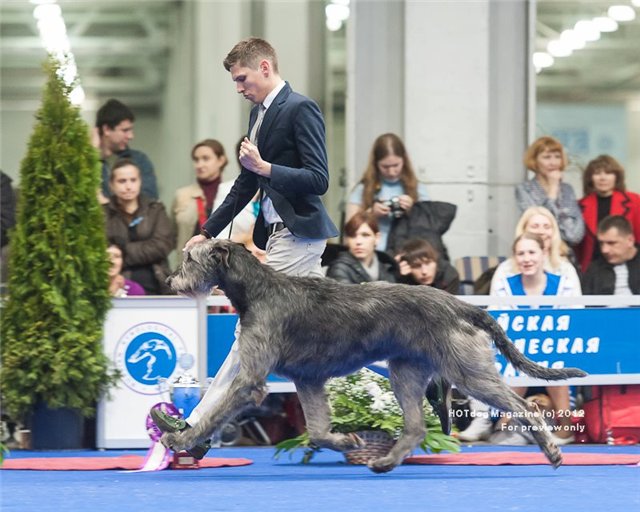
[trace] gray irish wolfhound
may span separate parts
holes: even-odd
[[[404,430],[389,453],[370,462],[368,467],[376,472],[386,472],[399,465],[426,435],[422,406],[428,382],[435,375],[440,375],[460,390],[500,410],[512,413],[517,420],[529,428],[539,446],[555,468],[562,463],[561,454],[540,417],[533,414],[526,402],[505,384],[496,369],[491,340],[514,367],[535,378],[558,380],[587,375],[579,369],[550,369],[539,366],[521,354],[487,312],[432,287],[370,283],[359,285],[345,285],[326,279],[287,276],[259,263],[243,246],[228,241],[212,240],[197,245],[186,256],[181,267],[167,280],[174,291],[190,296],[207,295],[215,285],[223,290],[239,313],[241,326],[239,344],[241,367],[223,399],[194,427],[181,432],[164,434],[162,442],[175,450],[188,448],[206,439],[246,408],[260,402],[265,395],[265,379],[271,371],[294,382],[302,405],[310,438],[318,446],[343,451],[361,448],[364,442],[356,435],[331,432],[329,405],[324,392],[324,384],[331,377],[347,375],[375,361],[387,360],[391,383],[404,415]]]

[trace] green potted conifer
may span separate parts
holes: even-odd
[[[65,83],[59,62],[51,56],[44,65],[48,79],[43,91],[43,99],[20,171],[20,188],[16,226],[12,234],[9,261],[8,297],[2,310],[0,387],[4,413],[31,427],[33,448],[81,448],[84,417],[93,415],[98,398],[115,379],[102,348],[103,323],[110,304],[103,214],[96,195],[100,181],[98,154],[90,142],[88,127],[68,98],[73,87]]]

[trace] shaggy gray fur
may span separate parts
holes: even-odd
[[[587,375],[579,369],[548,369],[540,366],[520,354],[488,312],[432,287],[370,283],[359,285],[343,285],[332,280],[287,276],[259,263],[243,246],[228,241],[214,240],[196,245],[185,258],[180,269],[167,280],[174,291],[190,296],[207,295],[215,285],[223,290],[239,313],[241,326],[239,342],[241,368],[220,404],[191,429],[163,436],[162,443],[176,450],[187,448],[209,437],[242,410],[261,401],[265,394],[265,379],[272,371],[295,382],[310,436],[316,445],[342,451],[363,447],[363,441],[354,434],[330,432],[330,411],[324,391],[326,379],[351,373],[374,361],[387,360],[393,389],[403,411],[405,421],[403,433],[388,454],[370,462],[368,467],[377,473],[389,471],[402,462],[424,437],[426,432],[422,412],[422,404],[429,379],[436,374],[456,385],[459,390],[503,411],[513,412],[522,424],[531,426],[534,438],[553,466],[560,466],[562,458],[541,418],[530,411],[526,402],[509,388],[495,368],[492,340],[514,367],[533,377],[550,380],[558,380]]]

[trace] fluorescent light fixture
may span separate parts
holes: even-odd
[[[537,69],[541,69],[552,66],[554,63],[554,58],[549,53],[545,52],[535,52],[532,57],[533,64]]]
[[[634,20],[636,16],[635,11],[631,6],[627,5],[613,5],[609,7],[607,12],[608,16],[614,20],[619,22],[623,22],[630,21]]]
[[[350,15],[349,0],[334,0],[325,7],[326,25],[330,31],[338,31],[342,26],[344,21],[346,21]]]
[[[604,16],[602,17],[597,17],[592,20],[593,22],[600,32],[615,32],[618,28],[618,23],[610,17]]]
[[[565,57],[570,56],[573,52],[572,48],[565,42],[559,39],[548,42],[547,49],[548,53],[555,57]]]
[[[337,19],[341,21],[345,21],[349,17],[350,11],[348,5],[343,5],[335,3],[332,3],[327,5],[325,9],[325,13],[327,18]]]
[[[640,7],[640,0],[631,0],[632,5],[637,6],[635,7]]]
[[[586,43],[584,39],[578,33],[571,29],[567,29],[569,30],[565,30],[561,33],[560,40],[564,42],[573,50],[583,49],[585,47]]]
[[[600,37],[600,31],[592,20],[581,20],[576,23],[573,30],[581,37],[584,41],[589,42],[597,41]]]

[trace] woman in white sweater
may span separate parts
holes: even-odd
[[[526,209],[520,218],[515,231],[515,239],[526,232],[539,235],[543,239],[545,257],[544,270],[561,276],[561,288],[556,295],[562,296],[582,296],[580,280],[576,269],[567,257],[569,250],[565,243],[561,240],[558,224],[554,216],[548,209],[538,206],[533,206]],[[500,291],[506,288],[505,280],[509,277],[519,272],[513,258],[508,258],[497,267],[492,279],[490,295],[503,295]]]

